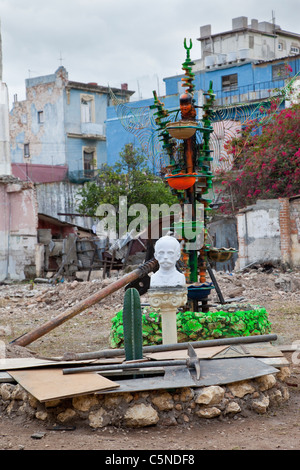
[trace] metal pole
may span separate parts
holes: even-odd
[[[277,341],[277,335],[273,334],[268,335],[259,335],[239,337],[222,338],[210,340],[206,340],[162,345],[144,346],[143,349],[143,353],[149,353],[169,351],[180,350],[187,349],[189,343],[195,348],[201,348],[225,345],[264,342]],[[121,356],[125,354],[125,350],[121,348],[117,349],[110,349],[84,353],[68,353],[64,355],[63,360],[83,360],[107,358],[111,358]]]
[[[124,276],[120,279],[99,291],[86,299],[83,300],[71,308],[37,328],[30,332],[25,334],[11,342],[13,345],[26,346],[73,317],[120,289],[124,287],[129,283],[139,278],[152,271],[156,268],[158,263],[155,259],[153,259],[139,266],[138,268]]]

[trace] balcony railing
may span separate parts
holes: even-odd
[[[91,170],[85,170],[69,171],[68,174],[68,178],[70,182],[77,184],[81,184],[86,182],[95,180],[97,176],[99,171],[97,169],[93,169]]]
[[[274,81],[267,81],[233,88],[229,90],[221,90],[215,91],[216,97],[215,106],[224,106],[235,105],[240,103],[260,101],[260,100],[267,99],[277,94],[279,90],[285,86],[285,80],[278,80]]]

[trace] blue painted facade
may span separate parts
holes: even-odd
[[[237,105],[247,106],[269,98],[275,90],[284,87],[286,76],[292,77],[300,72],[300,55],[280,59],[272,60],[264,62],[260,61],[255,62],[247,61],[234,64],[229,64],[197,71],[194,80],[196,101],[201,102],[201,92],[209,90],[209,83],[213,81],[213,89],[216,95],[215,108],[220,109],[225,108],[232,109],[232,116]],[[106,127],[107,131],[107,164],[114,164],[125,144],[131,143],[136,147],[141,149],[141,143],[138,137],[139,131],[127,132],[122,124],[122,120],[118,118],[115,107],[110,106],[107,111]],[[164,78],[166,95],[159,98],[167,110],[178,108],[181,85],[182,75]],[[128,112],[132,107],[134,116],[135,108],[151,106],[155,100],[147,99],[128,104]],[[224,77],[233,76],[234,74],[236,82],[224,90]],[[287,72],[285,66],[289,66],[292,70]],[[280,68],[281,73],[277,74]]]

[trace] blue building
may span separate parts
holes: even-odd
[[[232,19],[232,30],[213,35],[210,24],[200,27],[201,59],[196,60],[192,57],[196,54],[195,45],[191,51],[191,57],[194,62],[193,70],[195,90],[194,97],[198,106],[203,104],[203,92],[207,92],[211,81],[216,95],[215,105],[216,115],[215,130],[212,140],[214,163],[215,167],[219,165],[220,158],[223,154],[223,142],[238,129],[258,108],[259,103],[266,103],[281,89],[285,87],[288,78],[296,76],[300,70],[300,34],[282,30],[274,21],[271,23],[252,20],[249,25],[246,16]],[[155,132],[150,107],[153,103],[153,98],[126,104],[126,107],[116,105],[108,108],[106,124],[107,134],[107,161],[109,165],[114,163],[125,144],[130,143],[145,150],[151,160],[156,158],[151,151],[151,145]],[[159,98],[167,110],[173,110],[179,107],[179,95],[183,93],[182,80],[183,74],[164,78],[166,94]],[[281,106],[286,106],[285,100],[282,100]]]
[[[96,83],[81,83],[69,80],[67,71],[64,67],[60,67],[54,74],[26,79],[26,99],[22,101],[15,100],[10,115],[10,134],[12,169],[14,173],[21,177],[27,172],[27,177],[35,182],[47,182],[67,177],[71,182],[83,182],[90,178],[101,165],[107,161],[106,142],[106,130],[107,108],[110,103],[109,88],[100,86]],[[128,101],[133,92],[128,91],[125,85],[121,88],[113,90],[119,100]]]

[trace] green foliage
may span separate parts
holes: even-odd
[[[258,306],[251,310],[230,312],[225,311],[211,312],[206,313],[202,312],[177,312],[177,330],[178,342],[198,341],[211,339],[269,334],[271,330],[271,324],[268,319],[268,315],[265,309]],[[142,316],[142,327],[143,345],[162,344],[161,322],[160,311],[154,312],[147,307],[143,309]],[[112,320],[112,326],[110,334],[110,343],[113,348],[123,347],[124,341],[124,333],[122,321],[122,311],[119,311]]]
[[[131,288],[126,290],[124,297],[123,312],[123,330],[124,340],[125,354],[126,360],[142,359],[143,355],[142,346],[142,314],[141,310],[140,297],[138,292],[135,288]]]
[[[129,207],[134,204],[142,204],[148,209],[149,221],[151,215],[150,204],[164,204],[171,205],[178,202],[177,198],[171,192],[169,188],[161,178],[151,173],[146,163],[146,157],[137,150],[130,144],[126,144],[124,149],[120,154],[120,159],[114,166],[105,165],[100,169],[96,181],[86,183],[78,192],[78,209],[80,213],[95,217],[97,209],[100,204],[110,204],[114,206],[117,213],[119,204],[119,197],[123,196],[127,196],[127,206]],[[128,224],[134,217],[128,217]]]
[[[226,152],[232,157],[234,162],[232,170],[228,172],[219,172],[223,179],[221,192],[223,204],[221,210],[226,213],[234,212],[247,205],[255,203],[257,199],[268,199],[282,197],[290,197],[300,193],[300,105],[295,105],[273,115],[270,108],[270,117],[262,127],[261,132],[257,133],[257,121],[253,120],[243,130],[240,135],[227,143]]]

